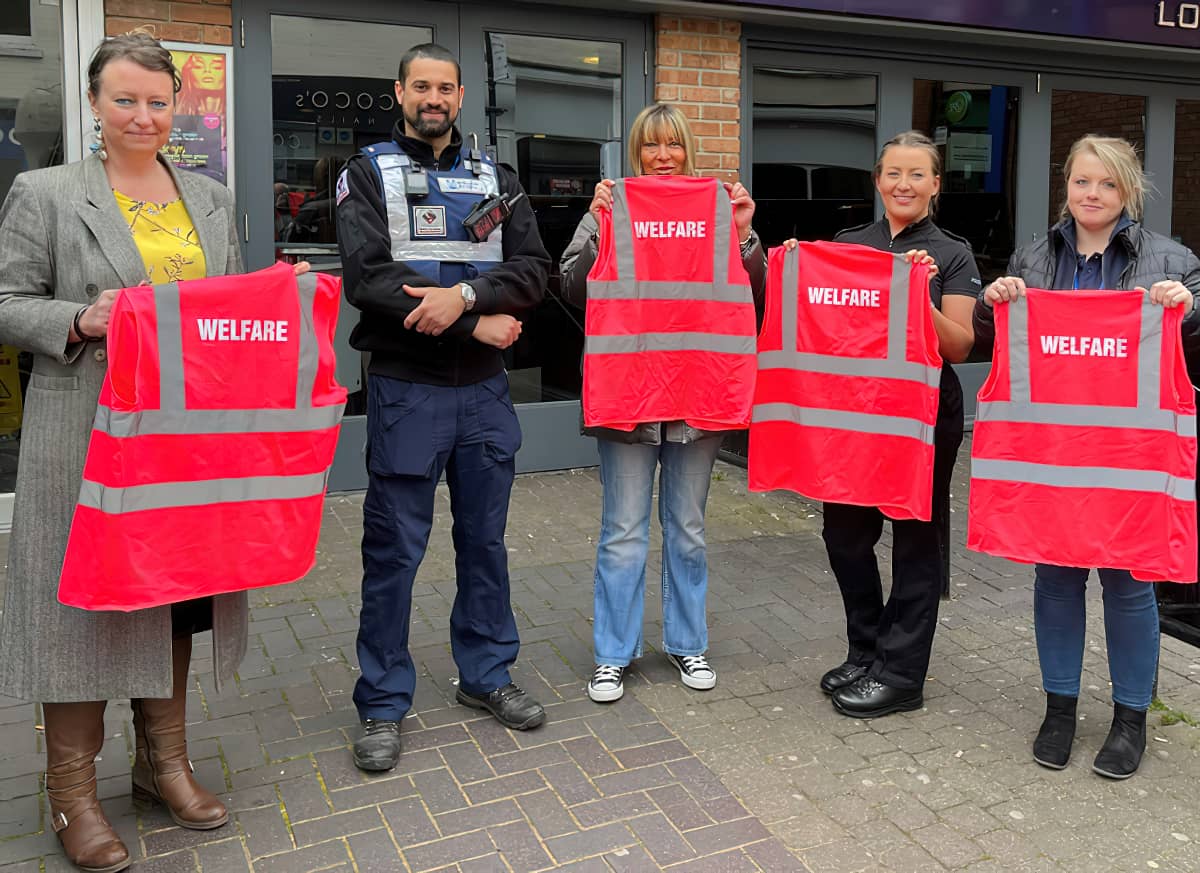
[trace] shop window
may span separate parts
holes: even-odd
[[[753,182],[756,205],[755,228],[767,245],[776,245],[790,237],[806,240],[829,240],[842,229],[871,221],[874,215],[872,173],[875,159],[877,84],[875,75],[760,67],[753,70]]]
[[[0,36],[32,37],[32,13],[30,0],[9,0],[0,10]]]
[[[512,396],[515,403],[579,399],[581,391],[580,361],[583,348],[583,314],[560,298],[557,264],[589,204],[597,181],[604,177],[620,178],[624,172],[623,87],[623,48],[620,42],[489,32],[485,34],[485,58],[487,74],[487,143],[499,160],[515,168],[536,215],[541,237],[554,264],[544,303],[523,317],[522,337],[506,354]]]
[[[32,5],[26,0],[10,0],[0,4],[0,201],[6,198],[17,173],[63,163],[62,61],[60,52],[61,28],[59,6]],[[14,489],[22,421],[23,399],[33,356],[12,346],[0,345],[0,492],[10,492]]]
[[[1200,187],[1200,100],[1179,100],[1176,104],[1176,129],[1173,193],[1172,234],[1195,252],[1200,252],[1200,198],[1196,195]]]
[[[984,283],[1002,274],[1014,249],[1017,123],[1020,93],[1018,88],[985,84],[935,80],[914,80],[912,128],[931,136],[942,156],[942,185],[935,220],[944,228],[970,240]]]
[[[1071,145],[1082,136],[1092,134],[1121,137],[1132,143],[1141,155],[1144,151],[1146,100],[1141,96],[1075,91],[1053,90],[1051,102],[1051,147],[1049,221],[1051,225],[1059,220],[1066,188],[1063,170]]]
[[[273,215],[276,257],[308,260],[320,269],[337,268],[336,184],[342,167],[360,148],[390,138],[394,122],[400,117],[393,90],[398,60],[405,48],[433,40],[432,28],[304,17],[275,15],[271,17],[272,54]],[[346,415],[365,414],[365,377],[347,400]]]
[[[433,40],[431,28],[277,15],[271,18],[274,197],[274,234],[278,253],[306,257],[336,256],[337,231],[334,210],[336,184],[342,165],[361,148],[389,138],[399,114],[393,90],[398,56],[407,47]]]

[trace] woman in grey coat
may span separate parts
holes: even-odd
[[[46,785],[53,825],[69,859],[84,871],[117,871],[129,866],[129,854],[97,803],[94,761],[103,741],[103,714],[109,698],[132,698],[136,741],[133,781],[135,798],[164,803],[177,824],[198,829],[220,827],[229,817],[219,800],[195,782],[188,763],[184,724],[186,684],[193,631],[212,629],[217,683],[231,678],[247,647],[247,606],[244,592],[130,613],[83,611],[57,602],[58,581],[106,362],[107,319],[118,290],[147,282],[241,272],[231,192],[205,177],[176,171],[157,155],[170,133],[178,78],[169,53],[147,33],[131,33],[104,41],[89,67],[89,96],[102,144],[95,155],[75,164],[18,175],[0,213],[0,341],[34,353],[21,441],[4,613],[0,622],[0,695],[42,702],[47,752]],[[144,219],[157,231],[151,236],[130,222]],[[169,228],[154,225],[155,216],[174,215]],[[150,250],[173,236],[175,249]],[[191,272],[173,273],[183,263]]]
[[[1006,275],[991,283],[977,301],[974,312],[975,336],[987,346],[994,340],[994,308],[1024,295],[1027,287],[1046,289],[1148,289],[1151,302],[1168,307],[1183,306],[1182,339],[1190,370],[1195,371],[1200,327],[1195,298],[1200,294],[1200,259],[1185,247],[1140,225],[1146,184],[1141,164],[1133,147],[1124,139],[1087,135],[1073,144],[1063,168],[1068,186],[1061,219],[1044,238],[1018,250],[1011,258]],[[1126,569],[1099,568],[1114,709],[1110,731],[1092,765],[1096,773],[1112,779],[1125,779],[1138,770],[1146,745],[1146,711],[1151,703],[1159,648],[1159,618],[1154,585],[1134,580]],[[1085,588],[1090,569],[1039,564],[1035,566],[1034,607],[1035,632],[1046,697],[1046,715],[1032,746],[1035,762],[1052,769],[1066,768],[1074,738],[1085,635]]]

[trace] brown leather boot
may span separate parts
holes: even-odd
[[[169,698],[144,698],[132,700],[135,735],[135,758],[132,777],[134,799],[140,803],[160,802],[166,806],[173,820],[182,827],[199,830],[215,829],[228,821],[227,809],[214,795],[196,782],[187,753],[185,726],[187,676],[192,644],[190,635],[173,640],[173,695]]]
[[[92,873],[114,873],[130,866],[129,853],[105,816],[97,798],[95,760],[101,749],[104,737],[103,715],[106,701],[76,703],[44,703],[43,707],[47,757],[46,788],[53,829],[58,836],[68,859],[80,869]]]

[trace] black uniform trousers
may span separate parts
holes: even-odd
[[[869,675],[886,685],[907,690],[920,689],[925,681],[945,578],[945,533],[949,528],[951,476],[963,435],[962,392],[957,377],[948,366],[943,366],[938,418],[935,426],[932,508],[931,521],[893,520],[892,588],[885,604],[875,548],[882,534],[885,517],[878,508],[825,503],[822,535],[843,599],[847,620],[848,662],[869,668]]]

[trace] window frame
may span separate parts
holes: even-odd
[[[34,5],[37,0],[25,0],[29,10],[29,32],[25,34],[0,32],[0,57],[21,57],[35,59],[44,58],[44,51],[38,47],[33,37],[34,21]]]

